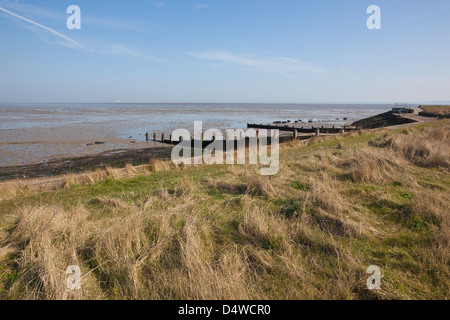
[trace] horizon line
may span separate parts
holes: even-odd
[[[388,102],[211,102],[213,101],[205,102],[195,102],[191,101],[185,102],[165,102],[161,101],[153,102],[148,101],[146,102],[138,101],[140,102],[121,102],[106,102],[101,102],[0,102],[0,104],[393,104],[397,103],[420,104],[430,103],[437,104],[445,104],[450,103],[450,101],[446,102],[407,102],[402,101]]]

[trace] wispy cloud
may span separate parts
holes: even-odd
[[[283,57],[267,58],[263,58],[252,55],[240,55],[223,51],[211,51],[209,52],[188,52],[188,54],[197,59],[223,64],[248,67],[263,71],[265,72],[278,74],[290,77],[296,76],[300,73],[308,73],[318,75],[322,75],[328,72],[324,69],[313,64],[296,59]]]
[[[208,5],[206,4],[198,4],[194,6],[196,7],[194,8],[201,10],[199,9],[204,9],[208,8]]]
[[[16,2],[12,2],[8,0],[0,1],[0,6],[25,16],[30,17],[30,16],[54,20],[57,21],[66,21],[67,17],[65,11],[58,11],[48,8],[37,7],[33,5]],[[97,17],[87,14],[82,17],[83,26],[89,26],[97,28],[108,29],[114,28],[121,29],[137,30],[141,28],[141,22],[132,21],[115,17]]]
[[[3,12],[14,18],[18,19],[27,23],[32,31],[33,26],[47,31],[58,38],[64,40],[57,43],[61,45],[93,53],[104,54],[109,54],[133,57],[134,58],[145,60],[161,61],[161,60],[153,56],[134,50],[122,45],[113,43],[113,44],[102,41],[97,39],[85,40],[82,44],[72,38],[68,37],[53,29],[30,19],[17,14],[2,7],[0,7],[0,12]],[[21,5],[21,8],[29,12],[36,12],[40,15],[55,18],[51,11],[48,11],[26,5]],[[97,23],[103,24],[108,22],[105,20],[97,20]],[[83,19],[84,24],[87,19]],[[45,42],[47,41],[44,37]]]
[[[54,11],[47,8],[42,8],[31,5],[18,2],[13,2],[8,0],[4,0],[0,2],[0,6],[9,10],[16,12],[20,12],[20,14],[28,16],[41,17],[54,20],[65,20],[65,17],[63,13]]]
[[[115,18],[109,17],[111,18],[99,18],[86,16],[84,17],[83,18],[83,25],[106,29],[110,30],[112,28],[123,29],[134,30],[138,30],[142,28],[142,26],[135,22],[133,22],[125,20],[120,20]]]
[[[120,55],[125,55],[137,58],[146,60],[161,61],[161,60],[156,57],[139,52],[133,50],[121,45],[115,44],[114,44],[110,46],[110,50],[107,53],[115,54]]]
[[[62,34],[51,28],[36,22],[32,20],[12,12],[1,7],[0,6],[0,11],[1,11],[20,20],[21,20],[33,25],[45,30],[62,39],[74,46],[78,48],[83,48],[83,45],[82,45],[78,42]]]
[[[154,5],[156,8],[161,8],[165,7],[165,3],[161,1],[157,1],[159,2],[155,2]]]

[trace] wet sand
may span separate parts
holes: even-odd
[[[82,161],[74,158],[97,159],[105,159],[110,155],[109,163],[115,163],[121,150],[129,150],[131,154],[140,154],[139,150],[148,149],[148,153],[158,153],[158,148],[165,147],[159,143],[145,141],[145,133],[169,133],[178,128],[185,128],[192,132],[194,121],[202,120],[204,129],[211,128],[225,129],[230,128],[246,128],[246,123],[267,123],[279,120],[295,120],[302,119],[306,122],[311,119],[316,123],[338,125],[345,123],[344,117],[350,121],[377,114],[384,110],[389,109],[388,105],[304,105],[284,104],[102,104],[4,105],[0,106],[0,166],[3,176],[41,176],[50,170],[61,171],[59,163],[67,161],[76,163],[73,169],[84,166]]]
[[[121,149],[139,149],[156,147],[160,147],[160,144],[145,141],[145,133],[137,134],[136,137],[120,137],[120,132],[110,124],[95,123],[95,124],[86,123],[84,124],[74,124],[66,126],[57,126],[49,128],[44,128],[36,127],[32,128],[0,130],[1,137],[0,146],[0,166],[23,165],[42,163],[47,163],[55,159],[66,157],[85,156]]]

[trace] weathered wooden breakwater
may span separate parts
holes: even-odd
[[[273,130],[278,130],[281,132],[293,132],[293,136],[295,137],[300,134],[316,134],[314,135],[321,134],[342,134],[342,133],[359,129],[355,126],[345,126],[341,127],[329,126],[308,126],[306,127],[299,124],[247,124],[248,128],[258,129]]]
[[[177,141],[177,140],[172,139],[172,137],[165,134],[158,134],[160,135],[153,134],[154,139],[153,137],[152,141],[172,145],[176,145],[184,141],[181,139]],[[230,140],[199,140],[191,139],[191,147],[194,149],[200,146],[204,149],[205,148],[215,141],[219,142],[223,142],[224,149],[226,145]],[[248,146],[249,144],[250,138],[246,137],[243,139],[234,139],[234,148],[237,148],[240,142],[245,139],[245,145]],[[292,136],[279,136],[279,142],[282,143],[294,140]],[[267,144],[270,145],[272,140],[270,136],[267,139]],[[303,137],[304,140],[309,137]],[[259,137],[258,140],[259,143]]]
[[[325,135],[342,134],[346,132],[358,129],[357,127],[352,127],[348,126],[342,127],[313,127],[315,126],[308,127],[300,126],[295,124],[287,125],[252,124],[247,124],[248,129],[255,129],[258,141],[260,137],[260,130],[280,130],[279,142],[282,143],[294,140],[305,140],[315,136]],[[145,134],[147,141],[153,141],[167,144],[176,145],[183,141],[181,138],[178,140],[173,139],[171,135],[163,133],[159,134],[153,133],[150,137],[150,133]],[[204,139],[202,134],[201,140],[195,140],[192,136],[191,141],[192,147],[197,147],[200,145],[204,148],[209,145],[214,141],[214,138],[209,140]],[[272,139],[268,135],[267,139],[267,143],[270,144]],[[249,142],[249,139],[248,137],[245,138],[246,146]],[[242,140],[234,138],[235,144]]]
[[[280,143],[286,142],[298,139],[304,140],[313,137],[318,137],[321,135],[332,135],[343,134],[346,132],[363,129],[371,129],[407,123],[415,121],[401,115],[397,115],[392,110],[375,116],[359,120],[349,125],[345,125],[341,127],[331,126],[305,126],[297,121],[293,123],[288,121],[284,122],[279,121],[269,124],[247,124],[247,128],[251,129],[255,129],[258,140],[259,140],[260,130],[279,130],[280,134],[279,139]],[[152,141],[175,145],[182,141],[173,141],[172,136],[164,133],[160,135],[161,139],[158,139],[157,134],[153,132],[152,137]],[[203,148],[209,145],[214,140],[204,140],[202,133],[201,144]],[[192,146],[200,146],[199,140],[196,144],[192,137]],[[149,141],[150,137],[149,133],[146,133],[146,140]],[[245,141],[249,141],[247,137]]]

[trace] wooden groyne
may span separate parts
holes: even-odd
[[[247,127],[256,130],[256,135],[259,142],[260,130],[280,130],[279,142],[282,143],[294,140],[305,140],[315,136],[316,137],[323,135],[343,134],[350,131],[357,129],[357,127],[323,127],[304,127],[293,125],[288,126],[284,125],[283,126],[263,124],[248,124]],[[178,140],[174,140],[171,135],[163,133],[158,134],[154,133],[151,135],[147,133],[145,134],[147,141],[150,141],[150,136],[152,141],[167,144],[176,145],[183,141],[181,138]],[[201,141],[195,140],[192,136],[191,141],[191,146],[196,147],[200,145],[204,148],[216,140],[204,140],[202,136]],[[249,141],[249,137],[245,137],[246,143],[247,145]],[[270,135],[267,138],[269,145],[271,141]],[[293,134],[281,134],[284,132],[288,132]],[[239,140],[235,138],[235,144],[237,144]]]
[[[154,139],[151,141],[172,145],[176,145],[182,142],[182,138],[178,141],[172,139],[172,137],[165,134],[153,134]],[[191,147],[196,148],[201,145],[203,149],[205,148],[215,141],[221,142],[218,140],[199,140],[191,139]],[[293,136],[279,136],[279,142],[282,143],[294,140]],[[234,139],[235,148],[237,148],[238,143],[242,140]],[[248,146],[250,137],[245,137],[245,144]],[[270,145],[271,143],[271,139],[270,135],[267,139],[267,144]],[[297,138],[302,140],[309,138],[305,136]],[[227,140],[222,140],[224,147],[226,146]],[[258,140],[259,142],[259,137]]]
[[[392,111],[391,111],[357,121],[350,124],[342,126],[305,126],[304,124],[297,122],[292,123],[288,121],[286,122],[276,122],[268,124],[247,123],[247,129],[255,129],[258,139],[260,135],[260,130],[279,130],[280,134],[279,139],[280,143],[299,139],[303,140],[322,135],[334,135],[343,134],[347,132],[364,129],[372,129],[414,122],[414,119],[409,119],[408,116],[399,115]],[[172,136],[164,133],[160,134],[160,139],[155,132],[150,137],[150,133],[145,134],[147,142],[151,139],[156,142],[175,145],[182,141],[173,141]],[[200,143],[204,147],[208,146],[213,140],[203,141],[195,143],[192,137],[192,145],[198,146]]]
[[[350,131],[359,129],[357,126],[345,126],[341,127],[329,126],[309,126],[305,127],[300,124],[247,124],[247,128],[259,129],[272,130],[278,130],[281,132],[285,131],[286,132],[293,132],[295,137],[295,134],[313,134],[317,135],[317,133],[322,134],[341,134]]]

